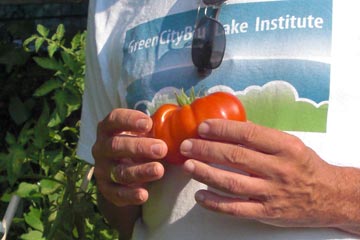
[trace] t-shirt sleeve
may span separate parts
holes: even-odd
[[[108,72],[101,69],[105,68],[101,63],[101,56],[98,45],[97,36],[101,33],[101,29],[96,28],[96,1],[89,1],[89,8],[87,34],[86,57],[86,63],[85,86],[82,103],[82,109],[80,127],[80,137],[78,142],[77,153],[80,158],[91,164],[94,164],[94,160],[92,156],[91,149],[96,139],[97,125],[109,112],[117,106],[119,106],[118,101],[113,96],[115,92],[113,85],[108,76],[101,72]]]

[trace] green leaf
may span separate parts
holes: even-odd
[[[57,50],[58,49],[58,45],[55,43],[50,43],[48,47],[48,51],[49,57],[50,57],[52,58],[54,54]]]
[[[56,104],[56,107],[53,113],[52,114],[51,119],[48,126],[52,127],[56,126],[64,121],[67,116],[67,111],[66,106],[67,96],[65,92],[66,91],[63,91],[57,90],[54,95],[54,97],[53,97]]]
[[[67,131],[72,133],[77,134],[78,133],[78,129],[74,127],[69,127],[67,126],[63,128],[62,131],[65,132]]]
[[[67,111],[66,115],[67,117],[71,115],[70,114],[77,110],[81,107],[81,97],[71,92],[66,91],[66,105]]]
[[[54,178],[59,181],[66,181],[66,175],[63,173],[65,172],[59,171],[55,174]]]
[[[82,41],[82,34],[78,33],[79,34],[76,34],[73,38],[71,42],[71,49],[74,50],[80,47],[82,42],[81,39]]]
[[[32,121],[26,121],[21,129],[20,133],[18,135],[17,142],[22,146],[23,146],[29,143],[29,138],[32,137],[32,130],[31,125],[32,127]]]
[[[21,99],[17,96],[10,98],[10,101],[8,109],[11,117],[14,122],[18,125],[19,125],[23,123],[28,119],[30,115],[30,111],[28,110],[26,106],[21,100]]]
[[[63,51],[62,53],[61,51],[61,56],[63,61],[65,65],[69,67],[72,72],[77,72],[79,70],[80,66],[80,64],[75,61],[74,56],[73,56],[68,53]]]
[[[4,202],[9,203],[10,202],[13,195],[14,194],[10,192],[7,192],[3,193],[0,199],[3,203]]]
[[[62,167],[63,167],[62,161],[64,157],[63,151],[61,147],[58,148],[60,149],[46,151],[44,159],[40,164],[42,169],[48,174],[51,169],[52,174],[53,173],[57,173],[60,169]]]
[[[47,37],[49,33],[49,29],[48,29],[42,25],[40,24],[37,25],[37,30],[40,35],[44,37]]]
[[[38,38],[38,35],[35,34],[30,37],[24,40],[23,45],[23,46],[26,51],[30,51],[30,49],[28,47],[29,44],[33,41]]]
[[[16,137],[12,134],[9,132],[7,132],[5,139],[7,143],[7,144],[12,145],[16,143]]]
[[[52,58],[38,57],[33,57],[34,61],[41,67],[45,69],[60,71],[64,70],[62,64],[57,61],[57,60]]]
[[[22,198],[29,198],[39,196],[39,190],[40,190],[38,185],[36,184],[31,184],[24,182],[22,182],[19,186],[17,191],[16,192],[17,195]]]
[[[65,28],[63,24],[59,24],[56,31],[56,37],[58,40],[62,40],[64,36],[65,32]]]
[[[16,145],[11,145],[9,149],[9,153],[7,161],[7,170],[8,180],[11,186],[12,185],[13,185],[21,175],[22,173],[22,167],[26,157],[26,153],[22,146],[15,144]]]
[[[44,38],[37,38],[35,41],[35,51],[38,52],[45,40]]]
[[[53,193],[61,186],[58,182],[46,179],[44,179],[40,181],[40,186],[41,194],[45,195],[49,195]]]
[[[30,212],[24,215],[24,219],[26,223],[34,229],[39,231],[42,232],[44,231],[44,227],[42,222],[41,219],[41,211],[38,209],[31,207],[30,208]]]
[[[74,111],[80,108],[81,104],[81,98],[80,96],[76,96],[73,92],[68,91],[68,89],[66,89],[61,91],[57,90],[54,95],[54,100],[56,104],[56,110],[59,116],[62,121],[67,117]]]
[[[25,240],[45,240],[45,238],[43,238],[43,233],[39,231],[33,230],[35,231],[31,231],[25,234],[22,234],[20,237],[20,239]]]
[[[49,160],[49,162],[56,163],[60,161],[64,158],[63,152],[61,148],[58,149],[49,151],[47,151],[47,156],[46,156]]]
[[[53,113],[51,115],[50,120],[48,124],[48,128],[49,127],[51,128],[56,126],[63,122],[64,119],[62,118],[61,117],[57,109],[55,109]],[[61,137],[60,138],[61,140]]]
[[[32,94],[36,97],[39,97],[44,96],[54,90],[58,88],[62,87],[62,85],[61,81],[54,79],[50,79],[42,84],[38,89],[37,88],[34,94]]]
[[[48,124],[50,112],[49,107],[46,101],[44,101],[44,104],[42,112],[34,128],[34,145],[40,149],[44,148],[49,137],[49,130],[47,124]]]

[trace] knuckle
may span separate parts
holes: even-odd
[[[108,114],[107,119],[109,122],[113,122],[116,121],[117,117],[119,113],[119,109],[115,109],[113,110]],[[103,122],[100,123],[103,125]]]
[[[197,174],[199,174],[199,179],[200,177],[201,181],[208,183],[213,181],[211,175],[210,171],[208,170],[204,171],[198,171]]]
[[[228,178],[227,181],[227,190],[232,193],[237,194],[241,194],[243,186],[242,188],[241,184],[234,178]]]
[[[145,144],[141,141],[139,139],[135,141],[134,146],[134,153],[140,154],[144,154],[145,152]]]
[[[271,192],[272,191],[268,189],[262,192],[258,192],[260,193],[256,194],[256,198],[264,202],[269,202],[276,201],[276,196]]]
[[[129,170],[128,166],[123,164],[119,165],[118,165],[116,169],[117,177],[117,179],[120,184],[127,185],[134,183],[135,179],[135,173]]]
[[[276,174],[277,177],[276,177],[279,181],[281,183],[285,185],[289,185],[293,183],[294,181],[295,176],[293,175],[295,174],[294,167],[290,164],[286,164],[288,165],[282,166],[283,167],[277,169]]]
[[[137,138],[129,136],[114,136],[111,140],[111,152],[113,153],[117,153],[121,152],[125,153],[129,153],[133,155],[142,155],[146,153],[147,146],[146,143],[139,138]]]
[[[202,182],[211,184],[213,181],[211,177],[211,173],[207,167],[203,167],[205,166],[201,163],[196,167],[195,168],[194,173],[193,173],[195,178],[200,181]]]
[[[266,219],[270,219],[274,220],[276,219],[280,219],[283,214],[283,209],[281,207],[270,204],[265,204],[263,209],[263,215],[264,215]]]
[[[196,150],[197,154],[201,155],[201,156],[205,155],[209,155],[210,150],[211,150],[206,142],[202,141],[197,141],[193,143],[196,143],[196,148],[193,148]]]
[[[134,123],[133,119],[133,115],[131,111],[129,113],[125,114],[124,113],[124,118],[123,123],[127,126],[129,126],[133,124]]]
[[[219,210],[223,208],[223,204],[221,203],[219,199],[215,199],[212,203],[212,208],[215,209],[219,209]]]
[[[110,150],[113,156],[124,157],[128,155],[128,154],[135,155],[140,153],[140,154],[144,152],[144,147],[142,143],[137,139],[130,136],[115,136],[111,138],[110,143]]]
[[[119,150],[123,148],[122,147],[124,143],[124,142],[121,137],[115,136],[110,139],[110,149],[111,153],[115,153],[119,151]]]
[[[288,143],[291,147],[288,149],[292,149],[292,154],[295,156],[300,156],[304,154],[305,151],[306,153],[307,147],[298,137],[292,137],[288,142]]]
[[[247,131],[245,131],[243,137],[243,141],[246,143],[250,143],[255,142],[253,141],[257,138],[258,132],[259,134],[258,127],[254,124],[248,123]]]
[[[229,129],[229,125],[227,121],[220,121],[218,127],[214,129],[216,135],[223,136],[224,136],[228,135]]]
[[[117,179],[119,183],[126,185],[131,183],[132,182],[131,178],[131,174],[129,174],[124,165],[119,165],[117,168]]]
[[[128,185],[139,184],[147,181],[149,177],[148,174],[147,168],[143,165],[123,164],[122,164],[118,166],[117,172],[117,176],[118,182],[124,185]]]
[[[118,108],[113,110],[108,114],[107,119],[107,121],[111,123],[115,123],[119,125],[128,126],[129,126],[133,123],[132,118],[133,115],[131,110],[126,109]]]
[[[239,163],[239,159],[243,159],[244,155],[244,152],[239,147],[235,147],[230,149],[229,149],[225,155],[225,157],[226,161],[232,164],[237,164]]]

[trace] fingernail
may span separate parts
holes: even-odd
[[[210,127],[208,123],[206,123],[204,122],[200,124],[198,128],[199,135],[205,135],[210,131]]]
[[[160,176],[162,172],[162,168],[160,166],[156,165],[155,166],[148,169],[147,170],[147,174],[150,176],[157,177],[155,176]]]
[[[147,130],[149,125],[149,123],[148,119],[139,119],[138,121],[137,119],[136,126],[139,130]]]
[[[147,169],[147,173],[149,176],[153,176],[157,175],[158,169],[155,167]]]
[[[195,167],[194,163],[191,161],[186,161],[183,166],[185,171],[189,173],[192,173],[194,171]]]
[[[180,151],[183,153],[187,153],[191,152],[192,147],[193,145],[191,141],[189,140],[185,140],[181,143],[180,147]]]
[[[159,156],[161,156],[163,152],[163,149],[162,144],[157,143],[157,144],[152,145],[151,148],[151,152],[156,155]]]
[[[195,198],[197,202],[203,202],[205,198],[204,194],[200,192],[198,192],[195,194]]]

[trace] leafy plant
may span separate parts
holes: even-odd
[[[96,201],[96,190],[92,181],[87,188],[81,187],[83,178],[92,167],[76,157],[76,148],[79,132],[79,121],[81,102],[84,86],[85,62],[85,44],[86,32],[76,34],[69,43],[65,42],[65,27],[61,23],[53,34],[44,26],[38,24],[36,33],[24,41],[24,49],[33,56],[33,60],[43,69],[51,72],[51,77],[40,85],[31,96],[13,96],[9,101],[9,114],[16,128],[8,130],[5,137],[6,149],[0,153],[0,163],[1,209],[5,208],[12,194],[17,194],[23,199],[13,223],[9,239],[113,239],[116,235],[108,226],[97,210]]]

